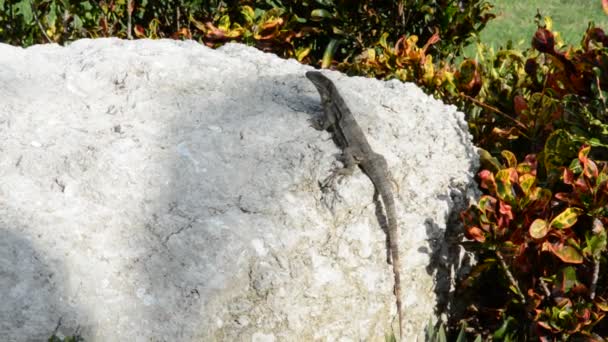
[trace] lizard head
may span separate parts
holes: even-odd
[[[318,91],[323,101],[330,101],[333,94],[336,93],[335,87],[331,80],[325,76],[321,72],[315,71],[306,71],[306,77],[314,84]]]

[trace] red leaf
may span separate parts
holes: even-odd
[[[539,27],[533,37],[532,42],[532,46],[537,50],[544,53],[555,54],[554,45],[555,47],[555,42],[553,34],[548,30],[544,28]]]
[[[589,178],[595,179],[598,175],[598,168],[595,162],[589,159],[587,159],[587,160],[584,164],[584,174]]]
[[[480,186],[483,188],[490,190],[491,192],[495,192],[496,186],[494,178],[494,176],[491,171],[487,170],[482,170],[479,174],[480,180],[481,178]]]
[[[574,181],[574,173],[568,168],[564,168],[563,173],[563,181],[564,183],[569,185],[573,185]]]
[[[128,1],[128,13],[130,16],[133,12],[135,5],[135,1],[133,0],[132,1]]]
[[[505,216],[510,220],[511,220],[515,217],[514,216],[512,212],[512,207],[502,201],[499,201],[499,212]]]
[[[140,38],[144,38],[146,37],[145,33],[145,29],[140,25],[135,25],[134,28],[134,32],[136,37]]]
[[[523,111],[528,109],[528,106],[525,100],[522,95],[516,95],[514,99],[514,107],[515,113],[519,116],[521,116]]]

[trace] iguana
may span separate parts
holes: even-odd
[[[392,261],[394,277],[394,293],[396,297],[396,301],[399,323],[399,334],[402,338],[402,323],[403,319],[401,305],[400,259],[398,245],[399,233],[394,199],[390,184],[392,178],[385,159],[382,155],[373,151],[360,127],[332,81],[318,71],[307,71],[306,76],[316,87],[320,95],[324,114],[313,126],[317,129],[331,131],[336,142],[343,151],[342,157],[345,167],[336,171],[337,175],[350,175],[358,165],[374,184],[375,190],[374,198],[380,195],[385,208],[388,225],[389,250]]]

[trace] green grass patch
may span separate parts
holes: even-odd
[[[534,18],[538,9],[543,17],[548,15],[553,21],[553,30],[558,32],[566,44],[578,46],[590,20],[594,22],[596,26],[608,31],[608,16],[602,9],[601,0],[581,0],[577,1],[567,0],[527,0],[523,1],[503,0],[493,0],[488,2],[495,6],[492,12],[496,14],[496,18],[490,21],[480,35],[481,41],[495,49],[505,45],[507,41],[511,40],[515,48],[522,49],[530,48],[530,41],[536,29]],[[465,51],[466,57],[474,57],[475,47],[470,45]]]

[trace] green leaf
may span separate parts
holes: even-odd
[[[439,329],[436,341],[439,342],[447,342],[447,336],[444,327],[442,323],[439,328]]]
[[[321,68],[328,68],[333,60],[334,55],[336,50],[337,50],[339,44],[339,40],[335,39],[331,39],[326,48],[323,55]]]
[[[576,275],[576,270],[573,266],[570,266],[563,268],[560,273],[560,276],[561,290],[565,293],[569,292],[571,288],[577,284],[578,282]]]
[[[465,328],[466,330],[466,323],[463,323],[461,327],[460,331],[456,340],[456,342],[467,342]]]
[[[392,333],[389,335],[385,334],[385,342],[397,342],[396,337],[394,333]]]
[[[516,320],[511,316],[508,317],[508,318],[504,320],[500,328],[495,331],[493,337],[496,340],[500,340],[504,338],[505,336],[509,331],[510,325]]]
[[[332,18],[332,16],[330,12],[324,9],[316,9],[310,12],[312,13],[310,14],[311,20],[315,21],[319,21]]]
[[[486,169],[492,172],[496,172],[503,168],[502,164],[500,163],[498,159],[493,156],[487,151],[485,149],[479,148],[480,161],[481,165],[481,169]]]
[[[31,0],[23,0],[18,2],[14,5],[14,9],[15,7],[17,13],[23,16],[24,20],[25,23],[29,24],[33,22],[33,19],[32,4]]]
[[[596,184],[594,188],[594,192],[598,193],[604,190],[607,182],[608,182],[608,173],[605,172],[605,170],[602,170],[602,172],[600,172],[596,180]]]
[[[491,212],[495,212],[495,208],[497,201],[494,197],[487,195],[482,195],[478,203],[478,207],[482,213],[487,214],[485,213]]]
[[[389,49],[387,41],[388,36],[389,36],[388,32],[384,32],[381,36],[378,43],[379,43],[380,46],[386,50]]]
[[[535,219],[530,226],[529,231],[530,235],[535,239],[541,239],[546,236],[549,230],[549,226],[545,220],[541,219]]]
[[[569,228],[574,225],[577,221],[578,216],[584,211],[582,209],[576,208],[571,207],[566,209],[552,220],[550,224],[551,227],[559,229],[565,229]]]
[[[57,4],[54,2],[52,2],[49,9],[48,13],[46,16],[48,25],[53,26],[54,26],[55,22],[57,19]]]
[[[592,231],[589,231],[585,233],[586,246],[583,250],[584,254],[595,258],[599,258],[602,252],[606,250],[608,237],[605,229],[602,223],[598,218],[594,218]]]
[[[579,143],[575,142],[571,134],[564,130],[559,129],[551,133],[545,142],[544,151],[545,167],[547,171],[551,171],[551,170],[568,164],[568,162],[577,156],[578,148]]]

